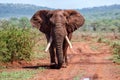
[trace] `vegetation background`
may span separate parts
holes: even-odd
[[[53,10],[52,8],[42,7],[33,5],[25,4],[2,4],[1,2],[0,7],[0,46],[0,61],[7,61],[22,60],[27,60],[31,58],[33,51],[32,53],[32,49],[37,41],[38,41],[37,37],[41,35],[41,33],[35,29],[32,28],[30,23],[29,20],[34,13],[38,10],[46,9]],[[111,41],[109,44],[113,44],[113,49],[114,49],[113,53],[117,54],[117,59],[120,59],[120,37],[120,5],[113,5],[109,6],[105,6],[97,7],[90,8],[76,9],[78,11],[84,16],[86,21],[83,27],[81,27],[77,32],[76,30],[75,35],[80,35],[78,34],[84,33],[83,36],[89,35],[90,37],[89,33],[99,35],[96,37],[100,37],[98,39],[99,42],[104,41],[103,39],[106,37],[103,37],[107,34],[111,35],[114,39],[114,41],[112,41],[113,40],[107,38],[107,41]]]
[[[5,63],[6,64],[11,62],[12,63],[15,61],[29,61],[35,59],[44,59],[49,57],[48,54],[44,53],[44,49],[46,44],[44,36],[44,34],[40,33],[40,31],[32,27],[29,20],[36,11],[39,10],[46,9],[53,10],[53,8],[44,7],[26,4],[6,4],[0,3],[0,80],[9,80],[7,79],[14,80],[25,80],[30,78],[39,71],[35,70],[31,70],[17,71],[8,72],[4,71],[1,72],[1,69],[5,69],[8,68],[4,66],[3,63]],[[110,6],[105,6],[89,8],[77,9],[76,10],[80,12],[85,18],[85,24],[80,29],[75,32],[72,40],[73,42],[77,42],[85,40],[91,40],[100,43],[105,43],[105,44],[110,46],[112,50],[111,51],[112,55],[113,53],[113,57],[111,59],[114,61],[112,62],[120,63],[120,5],[112,5]],[[97,47],[95,46],[91,46],[91,49],[97,49]],[[42,72],[44,69],[45,68],[40,68],[38,69]]]

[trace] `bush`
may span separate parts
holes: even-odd
[[[110,45],[113,49],[112,54],[113,52],[114,58],[113,56],[113,61],[117,63],[120,63],[120,41],[118,40],[110,40],[105,38],[101,38],[101,37],[97,39],[97,42],[102,42],[107,44]]]
[[[32,48],[34,45],[34,41],[32,39],[33,35],[31,35],[30,29],[13,28],[12,28],[8,29],[6,29],[0,30],[0,61],[4,61],[4,62],[8,61],[21,60],[29,60],[32,54]]]
[[[97,37],[97,42],[101,43],[105,43],[109,45],[111,44],[111,41],[108,39],[103,37],[99,37],[98,39]]]
[[[113,47],[114,59],[113,60],[118,63],[120,63],[120,41],[116,41],[112,43],[111,46]]]

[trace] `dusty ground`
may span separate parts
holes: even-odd
[[[71,52],[69,49],[68,52],[69,66],[67,68],[63,68],[59,70],[50,69],[48,68],[44,71],[41,73],[41,72],[34,76],[31,80],[83,80],[83,78],[90,78],[92,80],[120,80],[120,65],[115,64],[110,60],[109,60],[112,54],[111,55],[110,49],[107,45],[100,43],[93,44],[92,42],[74,42],[73,44],[73,48],[74,52]],[[45,61],[47,62],[43,62],[41,63],[46,64],[50,61]]]
[[[120,65],[114,63],[110,60],[111,56],[112,55],[110,51],[111,51],[110,47],[102,43],[95,43],[87,41],[88,42],[74,42],[73,45],[73,51],[75,52],[71,52],[68,48],[68,52],[69,66],[66,68],[61,68],[60,70],[52,69],[49,68],[49,60],[41,60],[33,61],[31,64],[29,63],[23,66],[25,67],[24,69],[28,68],[29,69],[36,69],[37,67],[41,67],[45,68],[41,73],[41,71],[39,72],[35,75],[29,80],[83,80],[85,78],[90,78],[90,80],[120,80]]]

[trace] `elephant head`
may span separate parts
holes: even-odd
[[[74,10],[39,10],[41,11],[37,11],[33,16],[30,21],[31,21],[31,23],[33,26],[34,27],[38,28],[40,31],[44,33],[50,37],[51,36],[54,42],[56,49],[56,53],[59,67],[61,67],[61,66],[63,62],[63,45],[65,37],[77,29],[84,24],[84,20],[85,21],[83,16],[78,12]]]

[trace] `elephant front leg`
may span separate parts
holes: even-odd
[[[51,68],[55,68],[56,67],[55,54],[54,48],[52,44],[51,45],[49,49],[50,57],[50,66]]]
[[[49,49],[50,57],[50,66],[51,68],[55,68],[56,66],[55,55],[54,46],[53,42],[52,42]],[[44,35],[46,35],[47,43],[48,43],[50,39],[50,35],[46,34]]]

